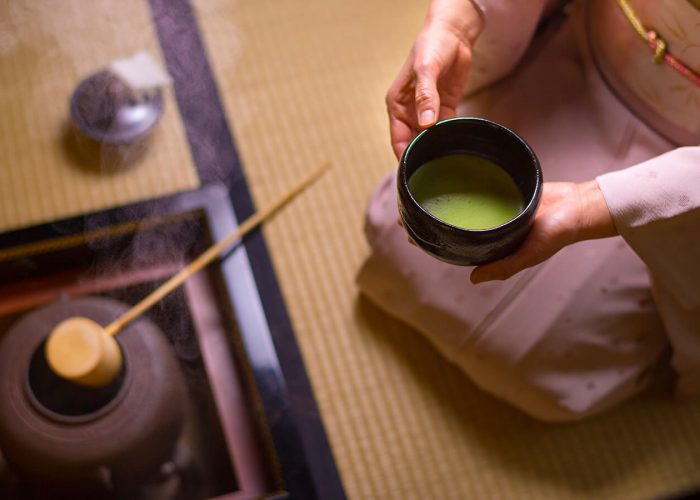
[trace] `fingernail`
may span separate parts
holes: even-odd
[[[432,110],[428,109],[421,112],[419,118],[419,124],[422,126],[430,125],[433,122],[434,118],[434,113]]]

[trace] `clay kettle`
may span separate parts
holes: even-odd
[[[82,298],[55,303],[29,313],[14,324],[0,340],[0,449],[9,465],[24,484],[50,492],[68,492],[72,498],[99,495],[102,499],[119,490],[128,490],[131,485],[148,480],[172,454],[183,426],[186,398],[184,380],[171,346],[161,331],[148,319],[140,318],[119,333],[117,338],[125,362],[119,377],[106,387],[89,388],[61,379],[50,370],[43,354],[45,339],[54,326],[68,317],[84,316],[105,326],[129,308],[124,304],[107,298]]]

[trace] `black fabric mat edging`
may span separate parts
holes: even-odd
[[[228,187],[237,219],[243,220],[254,212],[254,207],[233,137],[224,110],[192,7],[188,0],[149,0],[153,17],[169,73],[173,79],[176,98],[184,124],[192,155],[202,183],[221,182]],[[342,486],[316,404],[266,244],[261,231],[256,230],[245,239],[245,245],[284,375],[286,394],[280,394],[292,408],[301,438],[301,450],[289,422],[283,425],[280,421],[270,423],[289,493],[295,498],[345,499]],[[298,466],[299,452],[303,455],[308,463],[311,477]],[[263,402],[269,414],[281,401],[268,400]],[[267,383],[261,377],[257,383]]]

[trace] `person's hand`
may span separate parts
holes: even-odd
[[[514,253],[500,260],[477,267],[472,271],[470,279],[474,284],[492,280],[504,280],[527,268],[541,263],[566,246],[579,241],[614,236],[618,234],[604,198],[596,181],[590,181],[579,184],[564,182],[544,183],[542,196],[537,210],[532,228],[522,246]]]
[[[453,118],[466,85],[472,54],[472,47],[484,24],[481,15],[471,0],[433,0],[424,25],[407,59],[385,96],[390,125],[391,142],[396,157],[400,158],[408,144],[421,130],[435,124],[438,119]]]

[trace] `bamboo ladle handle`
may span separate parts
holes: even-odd
[[[285,205],[321,176],[330,166],[330,162],[325,162],[268,206],[249,217],[233,232],[225,238],[210,247],[196,259],[189,264],[107,326],[103,327],[90,319],[77,317],[66,319],[53,329],[46,344],[46,357],[50,366],[58,375],[78,383],[91,386],[107,385],[119,372],[122,364],[120,350],[113,337],[127,325],[179,286],[191,276],[203,268],[229,247]]]
[[[314,171],[306,178],[291,188],[273,203],[248,218],[230,235],[210,247],[197,258],[130,309],[120,317],[105,327],[105,332],[109,335],[115,335],[134,319],[147,310],[180,285],[192,275],[207,265],[221,253],[239,239],[246,234],[287,203],[307,187],[329,168],[329,162],[326,162]]]

